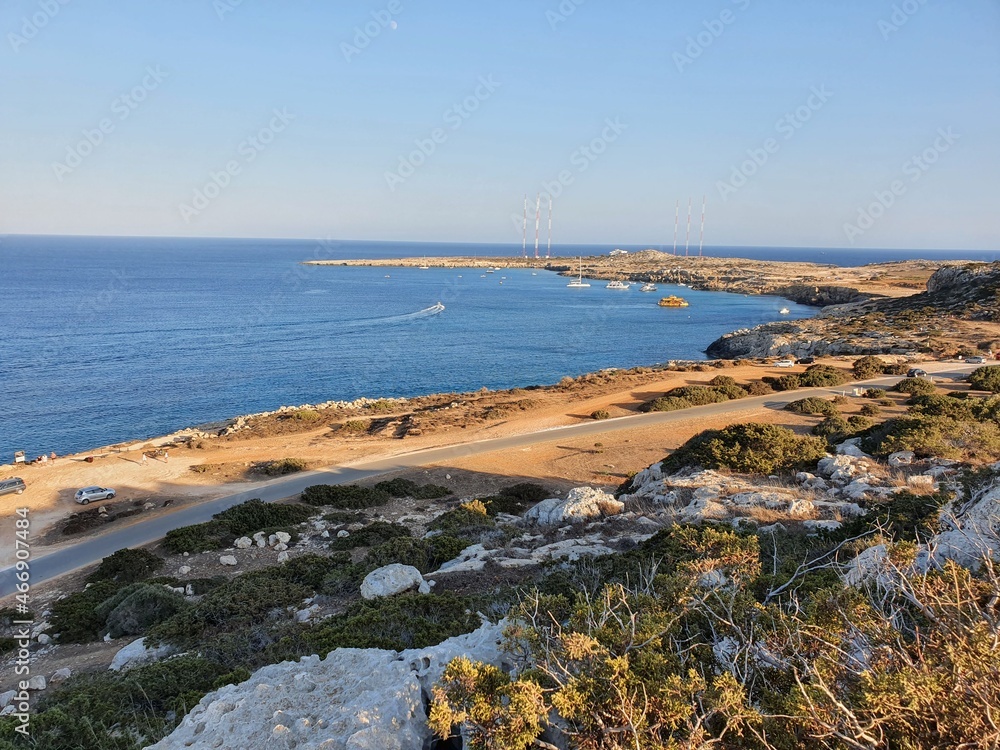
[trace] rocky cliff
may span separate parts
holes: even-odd
[[[941,268],[929,278],[926,291],[909,297],[877,299],[842,305],[839,301],[825,310],[816,318],[804,321],[772,323],[727,334],[711,344],[706,351],[709,357],[725,359],[784,356],[902,354],[934,350],[929,329],[940,329],[953,320],[1000,322],[1000,263],[985,263]]]

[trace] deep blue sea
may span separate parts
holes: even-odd
[[[169,433],[181,428],[288,405],[371,396],[400,396],[553,383],[563,377],[610,367],[648,365],[672,359],[698,359],[712,340],[733,329],[777,320],[784,305],[798,318],[816,312],[774,297],[749,297],[660,286],[662,294],[682,293],[692,304],[682,311],[658,308],[658,294],[610,291],[596,281],[590,289],[566,289],[566,279],[551,273],[510,270],[482,276],[480,271],[320,267],[301,265],[307,259],[460,255],[520,255],[520,246],[373,242],[318,243],[314,241],[0,236],[0,463],[10,462],[14,451],[67,453]],[[743,248],[709,248],[705,254],[852,265],[914,257],[996,259],[991,253]],[[554,256],[607,254],[609,246],[565,246],[554,247]]]

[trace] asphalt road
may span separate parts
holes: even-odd
[[[97,562],[120,549],[140,546],[160,540],[170,530],[210,520],[213,515],[247,500],[257,498],[270,502],[296,495],[309,485],[349,483],[400,470],[436,464],[490,452],[526,448],[538,444],[653,426],[664,426],[702,416],[707,418],[730,413],[737,422],[739,413],[764,407],[779,409],[789,402],[811,396],[826,396],[846,392],[855,387],[882,387],[896,383],[900,377],[894,376],[829,388],[804,389],[691,408],[679,411],[644,414],[603,421],[594,421],[515,436],[483,440],[418,451],[361,463],[348,467],[334,467],[255,484],[243,492],[203,502],[107,531],[96,536],[30,559],[30,583],[35,585]],[[923,368],[931,374],[946,378],[968,374],[977,366],[954,364],[928,364]],[[10,567],[0,570],[0,598],[15,593],[15,570]]]

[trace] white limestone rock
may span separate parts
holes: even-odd
[[[248,537],[242,537],[235,540],[234,545],[237,549],[249,549],[253,544],[253,540]]]
[[[889,466],[894,467],[907,466],[912,464],[915,459],[915,453],[911,451],[898,451],[889,455],[888,460]]]
[[[425,582],[422,575],[416,567],[394,563],[371,571],[363,580],[360,591],[363,598],[367,600],[399,594],[414,589],[418,589]]]
[[[624,511],[625,505],[608,493],[591,487],[579,487],[569,491],[565,499],[555,498],[543,500],[525,513],[524,518],[543,526],[556,526],[568,523],[582,523],[599,517],[616,515]]]
[[[188,575],[192,570],[191,566],[184,565],[186,566],[181,566],[178,570],[178,575]]]
[[[139,638],[121,649],[115,654],[109,667],[110,671],[121,671],[162,660],[175,652],[175,648],[168,645],[162,645],[156,648],[146,648],[144,638]]]
[[[224,555],[219,558],[219,564],[226,566],[235,566],[239,563],[236,557],[231,555]]]
[[[283,550],[278,553],[276,560],[279,564],[285,562],[289,560],[289,556],[288,552]]]
[[[72,669],[65,667],[55,671],[49,678],[49,684],[59,684],[66,681],[72,675]]]
[[[47,681],[44,675],[32,675],[27,682],[27,689],[33,691],[38,691],[45,690],[47,686]]]
[[[398,652],[374,649],[336,649],[321,661],[318,655],[261,668],[242,684],[226,686],[205,696],[173,733],[147,750],[240,750],[253,747],[296,747],[300,750],[406,750],[430,746],[432,738],[427,722],[424,698],[450,661],[460,656],[500,666],[502,659],[500,648],[503,625],[486,624],[473,633],[453,638],[431,648]]]
[[[267,539],[266,535],[262,532],[258,532],[253,535],[253,539],[257,547],[262,548],[267,546]]]
[[[276,540],[276,544],[282,544],[287,545],[291,540],[291,535],[287,532],[282,531],[278,531],[273,535]]]
[[[337,538],[346,538],[350,537],[350,532],[346,530],[341,530],[337,532]]]
[[[956,509],[948,508],[941,518],[951,528],[929,539],[927,554],[917,560],[924,569],[928,565],[940,566],[946,560],[951,560],[977,571],[983,557],[989,555],[995,559],[1000,553],[1000,486],[989,486],[972,499],[964,508]]]
[[[859,446],[860,440],[859,438],[852,438],[836,446],[837,453],[840,455],[845,455],[860,458],[866,458],[871,459],[870,455],[861,450]]]

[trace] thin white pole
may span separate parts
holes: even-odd
[[[552,225],[553,203],[551,196],[550,195],[549,205],[548,228],[548,242],[546,255],[546,259],[550,259],[552,240]]]
[[[689,244],[690,238],[691,220],[692,204],[692,200],[693,199],[689,198],[689,203],[687,219],[687,230],[685,250],[685,257],[689,256]]]
[[[539,240],[540,218],[540,192],[536,198],[536,218],[535,251],[534,256],[537,260],[539,257]]]

